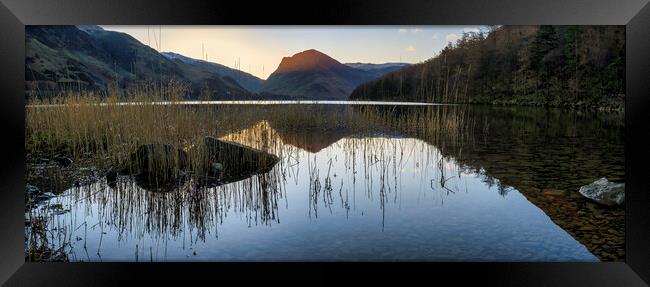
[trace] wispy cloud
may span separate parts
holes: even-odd
[[[439,37],[438,33],[434,33],[432,36],[432,39],[437,40]]]
[[[398,29],[398,32],[401,33],[405,33],[409,32],[414,33],[418,33],[422,31],[422,29],[420,28],[413,28],[409,29],[403,28]]]
[[[416,50],[414,46],[410,45],[404,49],[406,50],[404,51],[413,52]]]
[[[452,33],[446,36],[446,40],[450,42],[452,42],[459,38],[458,37],[456,34]]]

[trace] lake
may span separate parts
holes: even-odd
[[[582,261],[619,260],[624,257],[624,210],[596,205],[578,195],[579,187],[604,177],[617,182],[624,182],[624,117],[622,113],[583,112],[541,108],[446,105],[403,105],[392,103],[372,106],[372,113],[365,104],[320,103],[247,105],[217,103],[196,105],[189,103],[176,109],[188,109],[204,122],[213,116],[200,117],[201,112],[226,115],[214,120],[226,128],[218,132],[219,139],[235,142],[276,155],[279,159],[268,172],[249,174],[215,186],[200,186],[196,177],[185,180],[169,191],[151,190],[129,175],[120,175],[116,184],[108,184],[102,172],[88,182],[64,188],[54,196],[38,203],[29,213],[47,216],[48,244],[66,252],[70,261]],[[91,160],[83,167],[74,167],[95,170]],[[166,109],[164,105],[150,109]]]

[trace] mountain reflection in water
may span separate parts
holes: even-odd
[[[371,119],[361,128],[344,126],[333,120],[318,124],[318,129],[288,127],[271,119],[250,119],[250,124],[234,132],[222,135],[222,139],[236,142],[277,155],[281,159],[270,171],[214,187],[204,187],[191,178],[170,193],[147,192],[128,177],[121,177],[113,189],[103,180],[84,186],[72,188],[42,205],[39,211],[46,212],[47,206],[60,205],[66,211],[52,216],[51,229],[56,231],[50,243],[60,247],[65,245],[72,261],[124,261],[321,260],[422,260],[445,261],[591,261],[598,260],[584,245],[550,218],[548,212],[531,203],[531,195],[550,188],[574,192],[582,184],[604,176],[615,180],[624,178],[622,127],[618,119],[585,114],[569,115],[551,110],[477,109],[454,107],[449,114],[467,113],[471,128],[460,133],[446,133],[384,125]],[[334,118],[345,117],[348,109],[332,106],[323,109]],[[396,119],[415,108],[437,109],[442,107],[411,107],[391,110]]]

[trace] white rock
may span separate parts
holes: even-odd
[[[606,178],[602,178],[588,185],[582,186],[579,191],[582,195],[590,199],[602,204],[610,206],[616,204],[620,205],[624,203],[625,197],[625,188],[624,183],[617,183],[609,182]]]

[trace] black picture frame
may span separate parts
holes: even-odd
[[[0,0],[0,91],[0,120],[3,125],[2,150],[3,160],[0,184],[0,281],[9,286],[103,286],[163,283],[189,285],[203,281],[214,282],[230,279],[243,283],[265,282],[282,283],[293,280],[304,283],[350,283],[340,276],[353,275],[366,284],[373,281],[384,282],[389,277],[403,284],[413,280],[435,283],[449,280],[455,284],[474,282],[482,285],[511,286],[647,286],[650,280],[650,184],[645,175],[649,171],[650,153],[647,148],[650,144],[647,134],[650,114],[644,110],[650,108],[650,9],[647,0],[571,0],[567,1],[513,0],[488,2],[477,0],[420,1],[406,0],[282,2],[225,1],[117,0]],[[24,71],[25,46],[24,25],[45,25],[68,24],[91,24],[114,25],[156,24],[339,25],[454,25],[487,24],[626,25],[626,101],[625,105],[626,155],[626,262],[592,263],[291,263],[26,263],[24,259],[24,210],[25,162],[24,133],[25,120]]]

